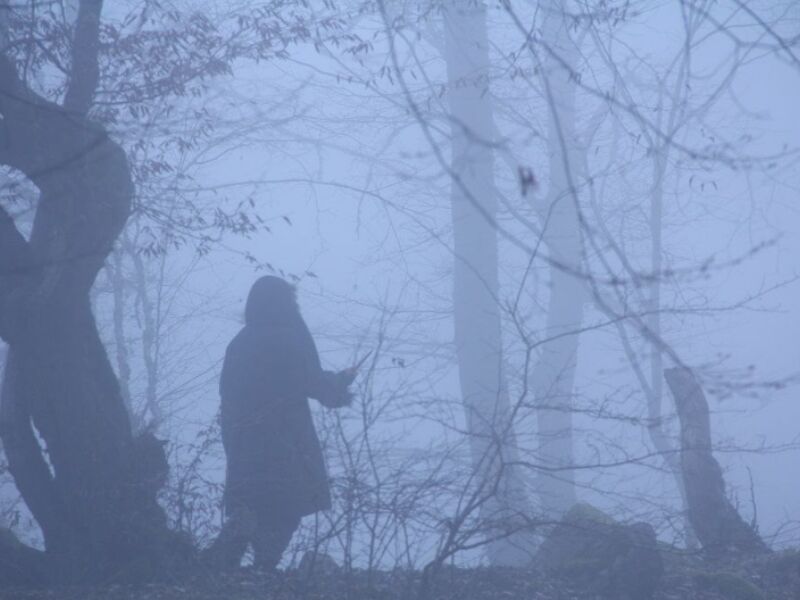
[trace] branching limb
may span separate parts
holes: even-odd
[[[98,55],[99,49],[99,30],[100,20],[103,4],[103,0],[81,0],[78,11],[72,50],[72,62],[71,75],[64,102],[64,108],[71,113],[85,116],[90,109],[99,79]]]

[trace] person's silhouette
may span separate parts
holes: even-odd
[[[245,310],[245,325],[227,347],[220,383],[222,438],[227,460],[226,484],[224,497],[227,522],[215,546],[220,561],[227,567],[238,566],[249,543],[253,545],[256,567],[272,570],[280,560],[303,516],[331,507],[328,480],[320,446],[311,417],[308,398],[315,398],[327,407],[336,408],[348,405],[351,399],[348,387],[355,377],[355,368],[336,373],[322,370],[315,345],[297,305],[294,287],[281,278],[268,276],[257,280],[250,291]]]

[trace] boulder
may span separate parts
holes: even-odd
[[[336,561],[329,555],[322,552],[309,551],[304,553],[298,566],[298,571],[305,576],[310,576],[314,574],[325,576],[333,575],[337,573],[340,568]]]
[[[585,588],[593,593],[617,600],[648,600],[652,598],[664,572],[663,564],[654,529],[647,523],[622,524],[617,522],[601,511],[587,504],[578,504],[573,507],[551,531],[542,544],[536,556],[536,563],[545,570],[569,580],[570,584]]]
[[[693,578],[698,588],[703,591],[715,592],[722,595],[728,600],[766,600],[765,594],[756,586],[737,574],[724,572],[701,572],[695,574]]]

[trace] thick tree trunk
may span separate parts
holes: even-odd
[[[454,237],[454,323],[460,385],[469,429],[473,464],[489,496],[481,510],[481,517],[489,529],[489,537],[500,535],[508,528],[509,535],[488,545],[488,558],[492,565],[522,565],[531,561],[526,532],[511,533],[524,520],[519,516],[527,509],[526,496],[520,473],[510,465],[518,459],[510,405],[502,368],[501,316],[498,298],[498,239],[494,220],[497,210],[494,179],[492,96],[487,89],[489,82],[489,48],[485,5],[471,0],[450,0],[445,9],[445,56],[447,64],[452,141],[451,205]]]
[[[690,522],[704,550],[712,555],[720,555],[733,551],[749,553],[768,551],[767,546],[754,530],[745,523],[725,494],[725,484],[720,466],[713,456],[710,429],[709,407],[703,392],[692,371],[686,368],[672,368],[663,372],[674,398],[681,427],[681,465]]]
[[[46,562],[44,553],[28,547],[21,543],[11,531],[0,527],[0,582],[6,586],[12,585],[21,586],[39,583],[47,579]]]
[[[10,347],[0,411],[0,430],[12,473],[24,499],[42,529],[50,571],[57,580],[84,580],[150,574],[166,559],[161,550],[171,541],[164,515],[155,500],[155,492],[133,436],[118,384],[98,334],[89,301],[90,287],[128,217],[133,190],[126,155],[99,126],[77,113],[42,99],[24,86],[9,59],[0,58],[0,162],[23,172],[41,191],[30,240],[24,240],[5,211],[0,213],[0,334]],[[86,98],[75,94],[73,103],[85,103]],[[33,427],[47,447],[41,448]]]

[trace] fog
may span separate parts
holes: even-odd
[[[773,598],[793,597],[798,585],[757,578],[745,563],[756,555],[796,556],[800,533],[798,376],[800,372],[799,204],[800,9],[792,2],[371,2],[24,1],[2,8],[0,258],[0,361],[5,364],[0,430],[5,451],[0,489],[0,525],[35,555],[4,549],[9,585],[50,582],[144,581],[163,576],[164,564],[181,573],[209,563],[245,522],[229,502],[233,455],[219,384],[227,349],[245,326],[245,304],[255,281],[268,274],[291,284],[327,377],[359,364],[345,407],[321,393],[310,404],[332,502],[307,511],[277,563],[281,572],[294,573],[304,556],[325,557],[337,572],[420,572],[419,595],[434,595],[441,568],[501,567],[559,573],[559,528],[596,513],[644,557],[625,571],[668,573],[651,589],[603,588],[604,597],[669,598],[670,552],[700,570],[734,572]],[[285,315],[265,329],[277,355],[291,366],[294,339],[280,337]],[[263,545],[253,533],[230,564],[265,566]],[[264,395],[284,371],[262,358]],[[130,555],[146,555],[154,567],[130,566]]]

